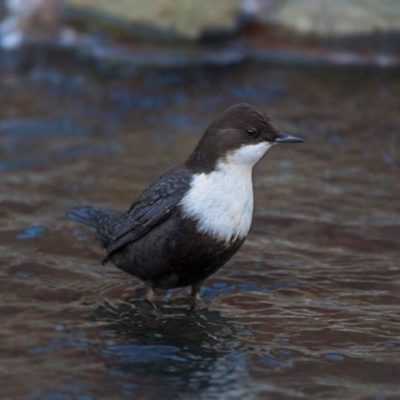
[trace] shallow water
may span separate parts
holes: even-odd
[[[301,69],[247,65],[228,69],[207,69],[138,73],[128,78],[93,76],[78,69],[60,72],[39,68],[21,72],[4,72],[0,78],[0,180],[0,302],[1,397],[13,399],[174,399],[178,398],[281,399],[391,399],[400,398],[400,186],[399,182],[400,76],[386,72]],[[256,205],[253,228],[246,243],[234,259],[206,283],[202,293],[210,307],[188,314],[184,291],[172,291],[160,300],[157,314],[140,301],[140,283],[111,265],[101,266],[102,253],[89,230],[64,218],[65,211],[76,204],[91,203],[125,209],[147,184],[188,155],[205,126],[226,106],[239,101],[253,102],[266,110],[283,130],[307,138],[303,145],[274,147],[255,170]]]

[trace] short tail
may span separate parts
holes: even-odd
[[[115,226],[120,223],[123,217],[122,213],[112,210],[106,210],[90,206],[79,206],[81,207],[76,207],[67,213],[67,217],[73,220],[77,221],[86,225],[96,230],[104,246],[107,246],[111,239],[112,239]]]
[[[73,220],[77,221],[93,228],[97,228],[101,214],[101,210],[90,206],[84,206],[80,207],[76,207],[71,210],[67,213],[67,217]]]

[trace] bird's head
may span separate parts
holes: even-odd
[[[252,167],[261,159],[269,148],[275,144],[282,143],[298,143],[303,142],[303,139],[280,132],[277,128],[273,126],[269,118],[252,105],[242,103],[230,107],[214,120],[208,128],[189,159],[187,163],[191,166],[201,169],[213,169],[218,162],[225,162]]]

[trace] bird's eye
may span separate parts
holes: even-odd
[[[252,137],[256,137],[258,134],[258,133],[257,129],[253,128],[248,128],[246,132],[248,136]]]

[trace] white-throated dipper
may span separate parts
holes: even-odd
[[[300,143],[303,139],[279,132],[265,114],[248,104],[237,104],[227,109],[208,127],[197,146],[184,164],[168,172],[143,192],[126,213],[104,210],[93,207],[76,207],[69,213],[70,217],[92,227],[96,230],[107,253],[104,263],[110,260],[120,269],[137,277],[145,283],[145,297],[152,305],[155,299],[154,288],[164,289],[191,286],[192,308],[196,304],[201,284],[227,262],[242,245],[250,229],[253,215],[253,195],[252,172],[254,166],[264,155],[270,147],[277,143]]]

